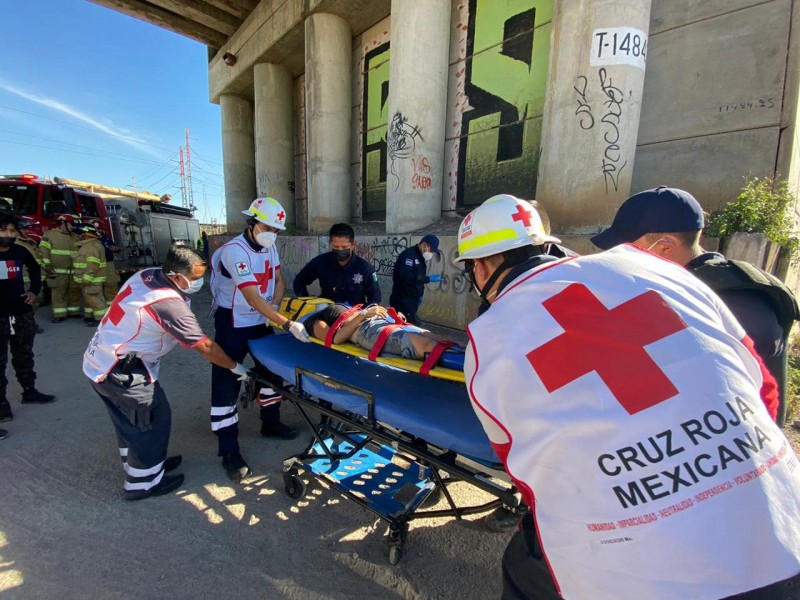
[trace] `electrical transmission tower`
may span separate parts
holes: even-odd
[[[191,154],[190,147],[189,130],[185,129],[186,141],[186,175],[188,208],[195,211],[195,205],[193,199],[192,177],[191,164]]]
[[[184,157],[184,150],[182,146],[179,149],[180,179],[181,197],[181,204],[184,208],[188,207],[188,202],[186,182],[185,172]]]

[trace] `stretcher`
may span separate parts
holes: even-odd
[[[381,353],[373,356],[366,350],[350,342],[338,344],[329,344],[334,350],[415,373],[419,373],[432,377],[463,383],[464,379],[463,369],[464,357],[464,349],[446,342],[440,350],[430,361],[418,361]],[[290,320],[302,322],[314,312],[331,305],[333,301],[323,298],[311,297],[287,298],[283,299],[279,312]],[[325,341],[317,339],[312,336],[310,341],[319,345],[326,345]]]
[[[257,376],[247,384],[243,401],[253,402],[263,385],[269,385],[296,408],[313,436],[303,452],[287,457],[283,463],[283,484],[288,495],[298,500],[306,494],[306,484],[299,474],[301,470],[332,487],[388,523],[389,563],[396,564],[400,559],[411,520],[448,516],[461,520],[463,516],[492,512],[484,521],[488,529],[498,531],[514,525],[525,509],[473,411],[464,385],[426,376],[313,344],[303,344],[289,335],[281,334],[250,341],[250,349],[257,362]],[[487,502],[469,506],[458,506],[446,485],[458,481],[466,482],[495,497]],[[432,493],[446,498],[447,508],[434,510],[422,506]],[[311,418],[317,411],[323,416],[318,422]]]

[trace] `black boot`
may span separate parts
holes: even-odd
[[[13,420],[13,415],[10,404],[8,402],[4,397],[0,401],[0,422],[4,422]]]
[[[222,464],[231,480],[239,482],[252,473],[247,464],[239,452],[232,454],[223,456]]]
[[[1,429],[0,430],[0,440],[5,439],[9,434],[7,430]]]
[[[128,501],[138,501],[153,496],[158,496],[166,494],[180,487],[184,480],[184,474],[174,475],[175,476],[164,475],[159,483],[148,490],[126,490],[123,494],[124,499]]]
[[[270,423],[262,422],[261,429],[261,435],[265,437],[286,440],[290,440],[296,438],[299,433],[298,429],[286,425],[280,422]]]
[[[63,322],[66,319],[63,317],[56,317],[51,320],[51,323],[56,324]]]
[[[26,404],[32,403],[39,404],[46,404],[55,401],[55,396],[40,392],[33,387],[22,390],[23,391],[21,403]]]

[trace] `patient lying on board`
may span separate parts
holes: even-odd
[[[374,305],[361,310],[356,310],[338,325],[333,337],[333,344],[339,344],[349,341],[368,351],[372,350],[378,340],[382,330],[392,326],[385,307]],[[410,359],[424,360],[426,354],[432,351],[440,339],[429,331],[413,325],[403,324],[391,332],[383,347],[382,352]],[[321,340],[326,340],[330,329],[349,308],[340,304],[334,304],[308,316],[304,324],[308,333]]]

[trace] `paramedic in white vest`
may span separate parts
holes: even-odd
[[[104,402],[116,431],[125,475],[123,498],[127,500],[138,500],[167,493],[178,488],[183,483],[183,475],[165,475],[179,466],[181,455],[166,458],[171,426],[171,408],[158,379],[160,358],[178,345],[196,350],[209,361],[229,371],[237,378],[247,379],[247,369],[229,357],[204,334],[190,308],[189,295],[201,289],[206,268],[205,259],[194,249],[173,246],[168,252],[163,267],[142,270],[131,276],[118,293],[108,311],[101,321],[84,355],[83,372],[91,381],[94,389]]]
[[[271,197],[257,198],[243,214],[248,217],[245,231],[221,247],[213,254],[211,288],[216,306],[215,319],[216,341],[228,355],[241,362],[249,352],[248,341],[274,333],[267,321],[272,320],[301,341],[308,342],[309,338],[302,324],[288,320],[276,310],[286,290],[276,245],[277,232],[285,230],[285,212],[281,204]],[[240,381],[224,368],[212,367],[212,391],[211,428],[218,438],[218,455],[222,457],[222,464],[231,480],[240,481],[251,473],[241,454],[238,439],[238,414],[236,406],[240,389]],[[261,425],[261,434],[266,437],[292,439],[298,435],[298,430],[280,422],[280,396],[268,387],[262,389],[259,396]]]
[[[537,260],[548,242],[535,211],[527,202],[502,194],[489,199],[463,219],[458,235],[459,258],[489,308],[467,327],[470,338],[465,364],[466,381],[474,409],[505,466],[532,511],[507,546],[503,559],[503,597],[577,600],[800,599],[800,465],[786,438],[771,419],[765,406],[776,394],[775,383],[753,350],[745,332],[719,298],[683,267],[628,243],[597,255],[548,261]]]

